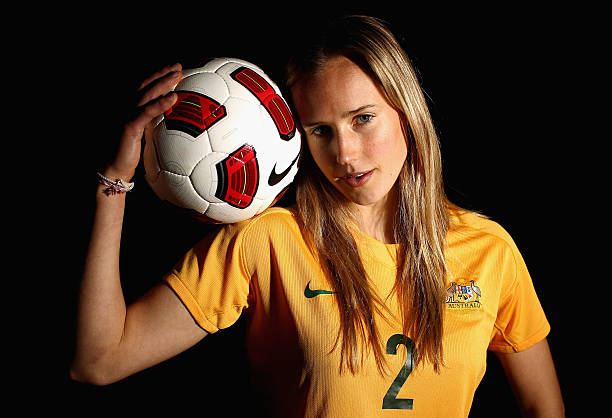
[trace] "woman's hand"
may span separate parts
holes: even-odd
[[[124,126],[115,158],[109,165],[105,171],[105,175],[112,179],[121,179],[129,182],[134,175],[140,159],[141,149],[141,141],[146,128],[151,124],[153,120],[172,107],[178,97],[171,91],[182,78],[182,65],[178,63],[171,66],[165,67],[142,82],[139,88],[140,98],[137,104],[136,116]]]

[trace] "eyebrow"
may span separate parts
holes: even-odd
[[[365,104],[367,105],[360,106],[360,107],[353,110],[348,111],[341,114],[341,118],[347,118],[354,115],[359,113],[367,109],[372,108],[376,106],[375,104]],[[311,127],[316,125],[325,124],[325,122],[310,122],[312,123],[302,124],[303,128]]]

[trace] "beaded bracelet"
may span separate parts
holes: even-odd
[[[134,186],[134,183],[126,182],[120,179],[113,181],[98,172],[97,175],[100,183],[108,187],[102,192],[106,195],[115,195],[115,194],[128,192],[132,190]]]

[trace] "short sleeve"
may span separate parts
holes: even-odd
[[[238,319],[242,312],[248,305],[250,275],[244,262],[241,243],[241,229],[234,225],[228,225],[212,233],[191,249],[164,278],[167,285],[176,293],[198,324],[205,330],[210,333],[229,327]]]
[[[505,276],[507,281],[502,287],[496,321],[489,346],[489,350],[499,352],[509,353],[523,351],[546,337],[550,331],[550,327],[534,288],[533,283],[523,258],[510,237],[507,243],[512,256],[508,258]]]

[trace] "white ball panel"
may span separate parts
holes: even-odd
[[[221,77],[214,73],[206,72],[202,72],[186,77],[176,86],[175,90],[180,90],[193,91],[207,96],[222,104],[226,101],[229,96],[229,90],[225,81]]]
[[[174,174],[166,171],[161,171],[157,181],[150,186],[159,197],[179,207],[193,209],[200,213],[204,213],[208,209],[209,203],[200,197],[192,186],[188,177]]]
[[[228,154],[222,153],[212,152],[200,161],[195,167],[190,177],[191,182],[198,195],[210,202],[219,203],[223,202],[215,196],[216,189],[218,183],[217,179],[216,164],[222,161],[228,157]]]
[[[215,72],[221,67],[234,59],[225,57],[218,57],[220,58],[215,58],[205,63],[200,69],[204,71]]]
[[[182,74],[183,72],[183,77],[186,77],[194,75],[199,73],[208,72],[214,72],[212,71],[208,71],[203,67],[198,67],[200,68],[195,68],[183,69]]]
[[[259,113],[258,108],[251,103],[234,97],[230,97],[225,104],[227,112],[226,116],[209,129],[210,143],[212,151],[217,152],[231,153],[246,143],[251,143],[256,132],[262,129],[262,119]]]
[[[208,137],[208,133],[204,132],[196,138],[194,138],[187,134],[176,130],[167,130],[165,124],[160,124],[155,129],[154,135],[157,137],[157,150],[159,159],[162,163],[162,168],[178,174],[190,175],[193,169],[198,162],[211,151],[210,143]]]

